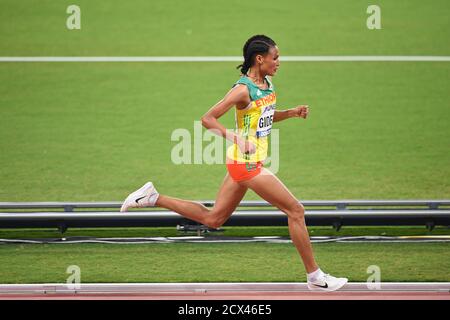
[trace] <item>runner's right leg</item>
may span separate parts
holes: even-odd
[[[289,230],[291,238],[301,257],[307,273],[307,284],[309,289],[315,291],[333,291],[339,289],[347,283],[348,278],[337,278],[322,272],[318,266],[315,260],[307,228],[305,223],[303,206],[279,179],[271,172],[264,167],[262,173],[252,179],[242,182],[241,184],[251,189],[265,200],[278,208],[287,214],[288,218]]]
[[[198,202],[180,199],[160,194],[156,202],[156,206],[162,207],[174,211],[187,218],[213,228],[217,228],[227,221],[238,205],[244,196],[248,188],[237,183],[227,173],[224,179],[221,187],[217,195],[214,207],[210,209]]]

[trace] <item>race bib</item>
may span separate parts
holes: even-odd
[[[271,105],[264,107],[264,110],[258,119],[256,136],[259,138],[260,137],[264,137],[269,135],[271,131],[274,115],[275,110],[275,106],[274,105]]]

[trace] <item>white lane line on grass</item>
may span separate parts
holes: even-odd
[[[38,57],[0,57],[0,62],[241,62],[243,58],[238,56],[205,56],[201,57],[187,56],[174,57],[166,56],[120,57],[72,57],[68,56],[60,57],[49,57],[42,56]],[[450,56],[284,56],[280,58],[281,61],[302,62],[389,62],[443,62],[450,61]]]

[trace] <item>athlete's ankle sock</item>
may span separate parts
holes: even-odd
[[[324,275],[324,274],[320,268],[319,268],[313,272],[309,273],[307,273],[307,280],[311,282],[315,281]]]

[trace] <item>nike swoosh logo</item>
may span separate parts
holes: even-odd
[[[138,204],[139,204],[138,201],[146,197],[144,196],[139,198],[138,198],[134,201]]]
[[[315,286],[323,288],[328,288],[328,284],[326,282],[325,285],[320,285],[312,284]]]

